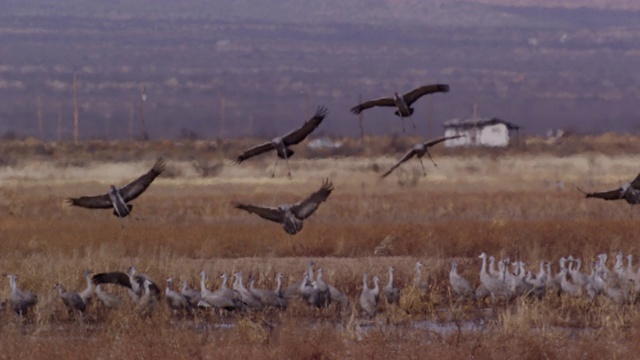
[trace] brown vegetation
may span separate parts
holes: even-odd
[[[55,150],[54,171],[46,167],[46,155],[34,155],[35,145],[25,147],[27,156],[9,150],[22,174],[9,173],[10,166],[0,170],[4,182],[1,212],[0,271],[20,274],[20,286],[38,293],[40,302],[24,322],[8,311],[0,313],[0,347],[4,358],[170,358],[416,358],[433,357],[456,358],[596,358],[605,353],[620,358],[633,358],[640,348],[635,340],[640,333],[640,313],[636,305],[617,306],[602,298],[595,301],[547,298],[541,302],[519,300],[492,311],[451,300],[447,280],[450,259],[457,259],[462,274],[478,285],[479,252],[522,259],[533,269],[539,260],[552,260],[555,271],[561,254],[591,259],[598,253],[621,250],[637,255],[637,211],[624,203],[585,200],[568,182],[569,178],[583,186],[617,186],[617,180],[635,176],[635,159],[624,154],[559,157],[547,154],[505,153],[496,157],[438,153],[439,170],[429,165],[427,178],[416,177],[413,186],[403,183],[400,175],[379,181],[370,164],[374,162],[385,168],[394,158],[293,159],[294,179],[268,178],[270,158],[239,166],[229,165],[208,179],[188,172],[187,150],[181,155],[181,145],[153,143],[134,156],[123,143],[96,149],[94,161],[86,143],[74,156]],[[69,316],[51,285],[61,282],[70,290],[83,288],[82,271],[88,267],[95,271],[125,270],[133,264],[164,286],[166,275],[195,282],[201,269],[210,274],[210,289],[219,286],[218,273],[240,270],[257,275],[257,287],[273,287],[276,272],[284,272],[286,285],[298,279],[309,258],[325,269],[325,279],[356,300],[364,271],[378,275],[385,284],[387,266],[394,265],[403,297],[397,310],[382,305],[374,324],[361,319],[357,307],[342,312],[335,309],[317,311],[295,303],[284,313],[269,312],[221,317],[201,312],[194,318],[177,318],[163,305],[149,318],[142,318],[131,308],[105,313],[95,301],[82,321]],[[122,163],[116,160],[174,153],[179,160],[166,159],[173,176],[160,178],[134,205],[133,218],[124,219],[125,229],[109,211],[93,211],[63,206],[62,197],[106,191],[107,181],[119,184],[150,165],[146,162]],[[336,188],[330,199],[306,222],[302,232],[291,238],[277,225],[238,211],[229,204],[236,199],[268,204],[292,201],[317,186],[318,178],[331,176]],[[425,296],[410,287],[416,259],[424,263],[432,292]],[[391,234],[385,257],[373,256],[376,247]],[[9,292],[8,280],[1,279],[0,298],[5,299]],[[217,151],[209,153],[211,160],[230,157]],[[410,162],[402,166],[408,174],[420,164]],[[88,178],[76,177],[73,168],[85,169]],[[62,157],[79,161],[65,169]],[[101,177],[99,169],[110,169]],[[187,144],[190,150],[202,145]],[[563,188],[555,181],[567,181]]]

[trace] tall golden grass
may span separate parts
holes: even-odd
[[[586,199],[572,186],[616,188],[618,180],[634,176],[632,157],[625,155],[575,155],[563,159],[546,154],[467,158],[443,153],[436,159],[440,166],[437,170],[427,163],[429,175],[423,179],[418,163],[408,162],[400,168],[404,171],[380,182],[372,164],[390,165],[394,158],[293,159],[293,179],[269,178],[271,157],[235,168],[228,164],[214,178],[202,178],[191,172],[189,162],[168,160],[170,176],[161,177],[134,204],[133,216],[121,222],[109,212],[64,206],[63,197],[105,192],[108,182],[122,185],[148,169],[154,157],[170,151],[166,149],[145,154],[146,160],[124,165],[115,151],[112,160],[95,161],[83,154],[79,163],[56,161],[50,169],[38,158],[21,157],[14,167],[19,173],[0,168],[0,178],[4,183],[0,205],[0,272],[20,274],[19,286],[39,293],[39,304],[24,321],[7,310],[0,315],[0,356],[8,358],[313,358],[439,358],[594,358],[598,357],[633,358],[640,348],[635,340],[640,334],[640,313],[635,305],[617,306],[602,298],[593,303],[582,299],[548,298],[540,302],[524,300],[482,308],[452,299],[448,286],[449,261],[457,259],[462,274],[477,284],[480,264],[477,256],[484,251],[492,255],[522,259],[534,270],[540,260],[552,261],[556,270],[558,257],[570,254],[588,260],[603,252],[611,254],[618,250],[637,255],[637,210],[626,204]],[[133,264],[164,286],[164,278],[187,279],[195,285],[201,269],[210,274],[209,288],[219,287],[219,273],[239,270],[256,275],[258,287],[273,287],[276,272],[285,273],[285,285],[299,279],[309,258],[325,270],[326,280],[351,296],[353,307],[341,311],[334,309],[319,311],[295,303],[285,312],[219,316],[201,312],[193,318],[175,318],[162,303],[150,318],[142,318],[131,308],[105,313],[95,301],[82,321],[68,315],[52,286],[58,281],[70,289],[84,288],[83,269],[90,268],[96,272],[122,270]],[[333,180],[336,190],[305,224],[302,232],[290,238],[279,225],[233,209],[232,200],[271,205],[298,201],[317,188],[325,175]],[[396,309],[382,304],[374,323],[362,319],[356,306],[364,271],[386,280],[386,268],[395,266],[398,285],[404,288],[402,302]],[[432,292],[423,296],[410,287],[416,260],[423,261]],[[373,256],[375,248],[389,235],[388,256]],[[2,300],[10,294],[7,279],[0,288]],[[445,328],[424,327],[422,321],[444,324]],[[84,168],[90,176],[74,175]],[[464,329],[471,324],[478,326],[476,330]]]

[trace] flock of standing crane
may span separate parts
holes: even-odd
[[[570,257],[560,259],[560,271],[553,276],[549,263],[541,262],[537,275],[526,271],[524,262],[518,261],[511,263],[506,259],[498,262],[498,270],[495,269],[495,260],[483,253],[481,269],[479,275],[480,285],[476,288],[457,272],[457,263],[452,261],[449,279],[452,292],[459,297],[476,301],[491,297],[493,304],[498,297],[508,301],[518,296],[533,296],[541,299],[548,293],[565,293],[571,296],[587,296],[592,299],[603,294],[619,304],[635,302],[640,288],[640,269],[635,273],[632,268],[632,257],[628,255],[628,266],[624,267],[621,253],[617,256],[613,272],[606,267],[606,253],[591,263],[591,274],[581,273],[581,260]],[[345,293],[325,282],[322,268],[314,272],[311,262],[301,280],[282,289],[282,275],[277,273],[275,290],[256,289],[252,277],[247,290],[242,272],[234,272],[232,288],[228,288],[229,274],[222,274],[222,283],[219,289],[211,291],[206,287],[207,273],[200,272],[200,291],[190,288],[188,282],[183,282],[180,291],[174,290],[172,277],[167,278],[164,294],[168,306],[175,311],[191,313],[198,308],[211,308],[222,311],[260,310],[267,307],[285,309],[293,298],[300,298],[309,305],[320,308],[336,304],[346,308],[352,303]],[[87,287],[79,292],[67,291],[61,283],[55,285],[64,304],[71,312],[84,314],[94,294],[106,308],[117,308],[123,306],[124,300],[102,288],[106,283],[125,287],[139,312],[148,315],[161,299],[162,291],[149,276],[137,273],[134,266],[126,273],[117,271],[92,275],[90,269],[85,272]],[[319,189],[298,203],[269,207],[234,202],[234,207],[283,225],[285,232],[292,236],[302,230],[303,222],[315,212],[321,203],[326,201],[334,188],[330,180],[325,179]],[[128,217],[134,206],[128,203],[139,197],[165,169],[164,159],[160,158],[148,172],[120,189],[112,184],[106,194],[68,198],[70,205],[94,209],[113,209],[113,214],[119,218]],[[294,153],[291,146],[299,143],[321,124],[327,114],[327,108],[319,107],[314,115],[299,128],[272,140],[249,149],[234,160],[238,163],[274,149],[277,155],[273,176],[279,159],[284,159],[291,177],[288,160]],[[401,96],[395,92],[394,96],[364,102],[350,109],[356,114],[375,106],[397,107],[396,115],[403,119],[413,114],[412,104],[426,94],[449,91],[449,85],[438,84],[419,87]],[[394,267],[389,267],[387,286],[381,289],[378,276],[372,276],[373,287],[369,287],[368,274],[363,274],[363,287],[358,300],[359,306],[367,316],[374,317],[377,311],[381,292],[389,305],[399,304],[400,290],[394,286]],[[8,302],[12,310],[22,316],[37,303],[38,297],[34,293],[18,288],[16,274],[8,274],[11,290]],[[583,191],[587,196],[609,200],[625,199],[630,205],[640,203],[640,174],[631,182],[611,191],[588,193]],[[382,176],[384,178],[400,165],[415,156],[420,160],[425,176],[426,172],[421,158],[426,154],[437,167],[428,151],[429,147],[458,136],[436,138],[416,145]],[[431,289],[422,278],[422,263],[416,262],[414,287],[423,293],[428,293]],[[515,271],[511,272],[508,266],[513,266]]]
[[[559,271],[553,274],[550,262],[541,261],[536,273],[527,270],[524,262],[505,259],[496,262],[493,256],[482,253],[479,257],[482,261],[479,272],[479,282],[477,286],[459,274],[457,261],[452,261],[449,276],[449,286],[456,301],[471,301],[485,304],[488,298],[493,306],[499,301],[507,303],[518,297],[529,297],[540,300],[563,295],[575,298],[582,297],[594,301],[599,297],[606,297],[612,302],[619,305],[636,303],[640,298],[640,268],[634,271],[632,254],[624,257],[623,252],[618,252],[611,270],[607,265],[608,254],[600,254],[590,265],[590,273],[581,271],[582,260],[571,256],[559,258]],[[314,271],[313,262],[309,261],[301,279],[284,288],[282,273],[276,274],[276,285],[273,290],[255,288],[255,278],[251,275],[247,289],[242,271],[233,272],[233,284],[229,285],[230,276],[226,273],[221,274],[222,283],[217,290],[211,291],[207,286],[207,275],[204,271],[200,272],[200,290],[193,289],[187,280],[182,281],[180,290],[173,289],[173,278],[167,277],[164,295],[166,304],[174,314],[193,315],[195,311],[211,309],[216,313],[260,311],[269,308],[285,311],[291,301],[301,301],[314,308],[324,308],[333,306],[342,310],[352,309],[352,301],[346,293],[325,281],[322,267]],[[85,270],[86,288],[77,292],[67,291],[62,284],[55,284],[53,288],[58,290],[60,299],[71,314],[78,314],[81,318],[95,295],[103,307],[113,309],[124,307],[127,301],[115,294],[101,288],[109,283],[126,289],[137,312],[149,317],[161,301],[163,291],[149,275],[138,273],[133,265],[127,273],[118,271],[95,274],[90,270]],[[357,303],[363,315],[374,319],[379,308],[381,298],[390,306],[399,306],[402,292],[395,284],[395,269],[389,266],[386,285],[381,288],[379,276],[373,275],[373,287],[369,286],[368,274],[364,272],[362,287]],[[16,314],[23,316],[37,304],[38,298],[36,294],[18,287],[16,274],[8,274],[11,288],[8,304]],[[429,294],[434,287],[422,274],[423,263],[417,261],[413,281],[407,287],[423,295]]]

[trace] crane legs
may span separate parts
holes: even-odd
[[[292,176],[291,175],[290,168],[288,162],[288,157],[286,151],[285,152],[285,161],[287,168],[288,173],[288,177],[290,180]]]
[[[418,158],[421,164],[423,171],[423,176],[426,177],[427,175],[427,173],[423,163],[422,158]]]
[[[276,153],[276,159],[273,170],[272,175],[271,177],[273,178],[275,177],[275,173],[277,165],[279,158]]]
[[[290,167],[288,163],[288,158],[285,151],[285,153],[284,157],[287,168],[288,173],[288,177],[291,179],[292,176],[290,171]],[[276,159],[271,177],[274,178],[275,176],[276,169],[279,158],[276,154]]]
[[[438,166],[431,156],[429,152],[428,151],[426,152],[429,158],[432,162],[435,167],[438,168]]]

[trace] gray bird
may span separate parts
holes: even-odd
[[[373,276],[374,288],[368,288],[367,280],[367,276],[366,272],[363,276],[363,289],[359,299],[361,307],[370,318],[374,317],[376,313],[379,300],[379,279],[377,276]]]
[[[258,289],[254,287],[255,277],[251,276],[249,292],[260,301],[263,305],[282,309],[286,309],[287,305],[287,300],[279,296],[279,289],[280,285],[278,287],[275,291],[264,289]],[[281,274],[278,274],[276,281],[280,284]]]
[[[333,190],[333,184],[327,179],[325,179],[320,189],[312,194],[304,200],[293,205],[287,204],[281,205],[277,207],[269,207],[246,204],[238,203],[234,203],[234,207],[238,209],[244,210],[250,213],[254,213],[265,219],[275,222],[283,224],[285,232],[291,235],[294,235],[303,229],[303,220],[311,216],[322,202],[326,201]]]
[[[136,274],[136,269],[134,265],[129,268],[129,274],[122,272],[112,272],[95,274],[92,278],[92,282],[96,285],[103,284],[114,284],[122,286],[128,289],[129,294],[135,303],[139,303],[145,292],[145,287],[144,282],[149,280],[149,293],[156,301],[160,298],[161,290],[147,274]]]
[[[457,273],[457,268],[458,264],[455,260],[451,262],[451,269],[449,275],[449,280],[452,291],[455,294],[460,298],[464,298],[465,297],[474,300],[476,299],[476,295],[470,282]]]
[[[440,92],[444,93],[449,92],[449,85],[443,84],[436,84],[432,85],[427,85],[416,88],[401,96],[395,91],[393,97],[385,97],[367,101],[359,104],[350,109],[353,114],[359,114],[364,110],[377,106],[388,107],[396,107],[394,114],[403,120],[403,132],[404,130],[404,118],[409,117],[415,112],[411,105],[420,98],[425,95]],[[415,124],[412,119],[413,127],[415,130]]]
[[[247,307],[251,309],[258,310],[262,310],[264,304],[260,300],[260,299],[250,292],[246,288],[243,283],[243,277],[242,272],[239,271],[233,274],[235,280],[232,288],[239,293],[243,304]]]
[[[191,305],[188,299],[182,294],[172,289],[173,281],[171,277],[166,278],[165,298],[167,303],[170,308],[175,312],[184,312],[191,313]]]
[[[37,295],[31,292],[25,290],[19,289],[17,285],[17,281],[18,275],[14,274],[6,274],[10,281],[11,293],[9,299],[9,304],[14,311],[21,317],[25,315],[28,309],[36,305],[38,301]]]
[[[102,290],[102,284],[97,284],[95,288],[96,296],[105,307],[113,309],[114,308],[118,308],[122,306],[123,300],[118,296],[114,294],[106,292]]]
[[[184,280],[180,283],[182,284],[180,293],[187,298],[192,307],[196,307],[198,303],[201,299],[201,291],[196,290],[190,287],[188,281]]]
[[[399,304],[400,294],[399,289],[394,287],[393,283],[394,279],[394,273],[395,269],[391,266],[389,266],[388,271],[388,281],[387,285],[382,289],[388,304]]]
[[[422,167],[424,176],[426,176],[426,170],[423,163],[422,158],[426,153],[436,168],[437,165],[429,153],[428,148],[437,144],[444,141],[461,137],[463,135],[456,135],[454,136],[446,136],[432,139],[423,143],[416,144],[413,148],[406,153],[397,163],[386,172],[382,175],[382,179],[390,174],[398,167],[403,163],[409,160],[415,156],[419,159]]]
[[[632,205],[640,204],[640,174],[638,174],[634,180],[629,183],[624,183],[617,189],[607,191],[599,192],[594,192],[590,193],[583,190],[578,187],[577,189],[583,193],[584,193],[586,198],[598,198],[606,200],[617,200],[624,199],[628,203]]]
[[[285,159],[289,177],[291,177],[291,173],[289,167],[288,160],[294,153],[294,151],[290,149],[290,146],[300,143],[304,139],[321,124],[327,114],[327,109],[321,106],[320,106],[312,118],[308,120],[300,127],[290,132],[283,136],[275,138],[268,142],[258,145],[247,150],[233,161],[238,164],[250,158],[275,149],[277,155],[272,176],[274,178],[278,159]]]
[[[222,310],[230,310],[243,309],[244,305],[241,300],[240,294],[237,291],[227,288],[228,276],[225,272],[222,276],[223,282],[220,288],[213,292],[209,291],[206,287],[206,274],[203,270],[200,274],[201,278],[201,300],[196,304],[200,307],[210,307]]]
[[[76,198],[69,198],[65,201],[73,206],[83,207],[93,209],[108,209],[113,208],[113,214],[119,218],[123,218],[127,216],[132,212],[133,205],[127,203],[139,197],[150,185],[165,169],[164,159],[159,158],[151,170],[137,179],[122,188],[118,189],[112,184],[107,194],[92,196],[84,196]]]
[[[87,305],[78,293],[70,291],[66,291],[63,285],[59,283],[54,285],[54,288],[58,290],[60,297],[64,304],[67,308],[70,313],[78,312],[81,317],[87,307]]]

